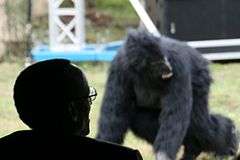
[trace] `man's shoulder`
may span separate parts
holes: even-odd
[[[17,131],[12,133],[11,133],[1,138],[0,139],[0,145],[5,145],[13,143],[17,141],[19,141],[20,137],[21,139],[23,134],[24,136],[24,132],[22,131]]]
[[[41,150],[41,153],[46,153],[54,155],[62,156],[68,155],[72,157],[77,156],[86,156],[90,159],[95,159],[96,157],[100,159],[110,160],[114,159],[115,160],[142,160],[141,154],[138,150],[116,144],[109,142],[93,139],[93,138],[77,136],[68,136],[64,137],[60,136],[48,136],[40,134],[37,134],[31,131],[18,131],[4,137],[0,139],[0,148],[6,151],[10,150],[12,151],[17,150],[23,154],[25,150],[29,153],[35,153]]]
[[[130,152],[134,151],[134,152],[137,150],[129,147],[124,146],[114,143],[107,141],[100,140],[87,137],[82,137],[81,139],[87,143],[92,144],[98,147],[103,147],[103,148],[105,147],[109,149],[110,148],[119,150],[124,151]]]
[[[104,158],[110,159],[115,158],[113,159],[130,160],[142,160],[142,157],[139,151],[136,149],[131,148],[117,144],[105,141],[103,141],[87,137],[81,137],[81,142],[82,142],[86,145],[83,145],[88,147],[84,149],[86,149],[91,150],[93,154],[96,153],[101,152],[101,155],[105,155],[106,157]],[[78,144],[82,145],[81,143]]]

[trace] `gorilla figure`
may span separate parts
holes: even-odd
[[[233,123],[230,119],[217,115],[210,115],[208,107],[208,99],[209,89],[212,79],[210,75],[208,66],[209,62],[203,58],[201,54],[196,50],[188,46],[184,43],[165,37],[158,38],[146,32],[132,31],[128,35],[125,43],[112,62],[109,72],[105,93],[101,109],[97,138],[121,144],[123,142],[126,131],[130,129],[139,137],[147,141],[152,144],[158,160],[167,159],[174,160],[181,145],[185,144],[185,153],[183,159],[193,159],[203,151],[214,152],[219,155],[226,155],[235,154],[237,147],[237,142],[236,135],[234,131],[235,127]]]

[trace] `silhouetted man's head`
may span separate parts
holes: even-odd
[[[23,70],[17,78],[14,88],[14,99],[17,110],[21,119],[25,123],[31,128],[40,132],[64,134],[74,134],[87,135],[89,132],[89,117],[90,105],[89,96],[90,90],[86,78],[80,69],[69,62],[71,61],[60,59],[55,59],[53,60],[49,60],[36,63]]]

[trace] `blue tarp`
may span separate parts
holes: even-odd
[[[117,52],[120,47],[122,46],[123,42],[124,41],[114,41],[116,42],[112,42],[104,44],[99,45],[97,44],[88,44],[80,50],[78,51],[53,51],[49,49],[49,46],[45,45],[41,45],[34,47],[31,53],[33,62],[34,61],[40,61],[50,59],[58,58],[62,58],[67,59],[73,61],[110,61],[113,59]]]

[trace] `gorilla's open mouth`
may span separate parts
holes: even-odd
[[[168,79],[172,77],[173,75],[173,73],[171,72],[167,73],[162,74],[162,79]]]

